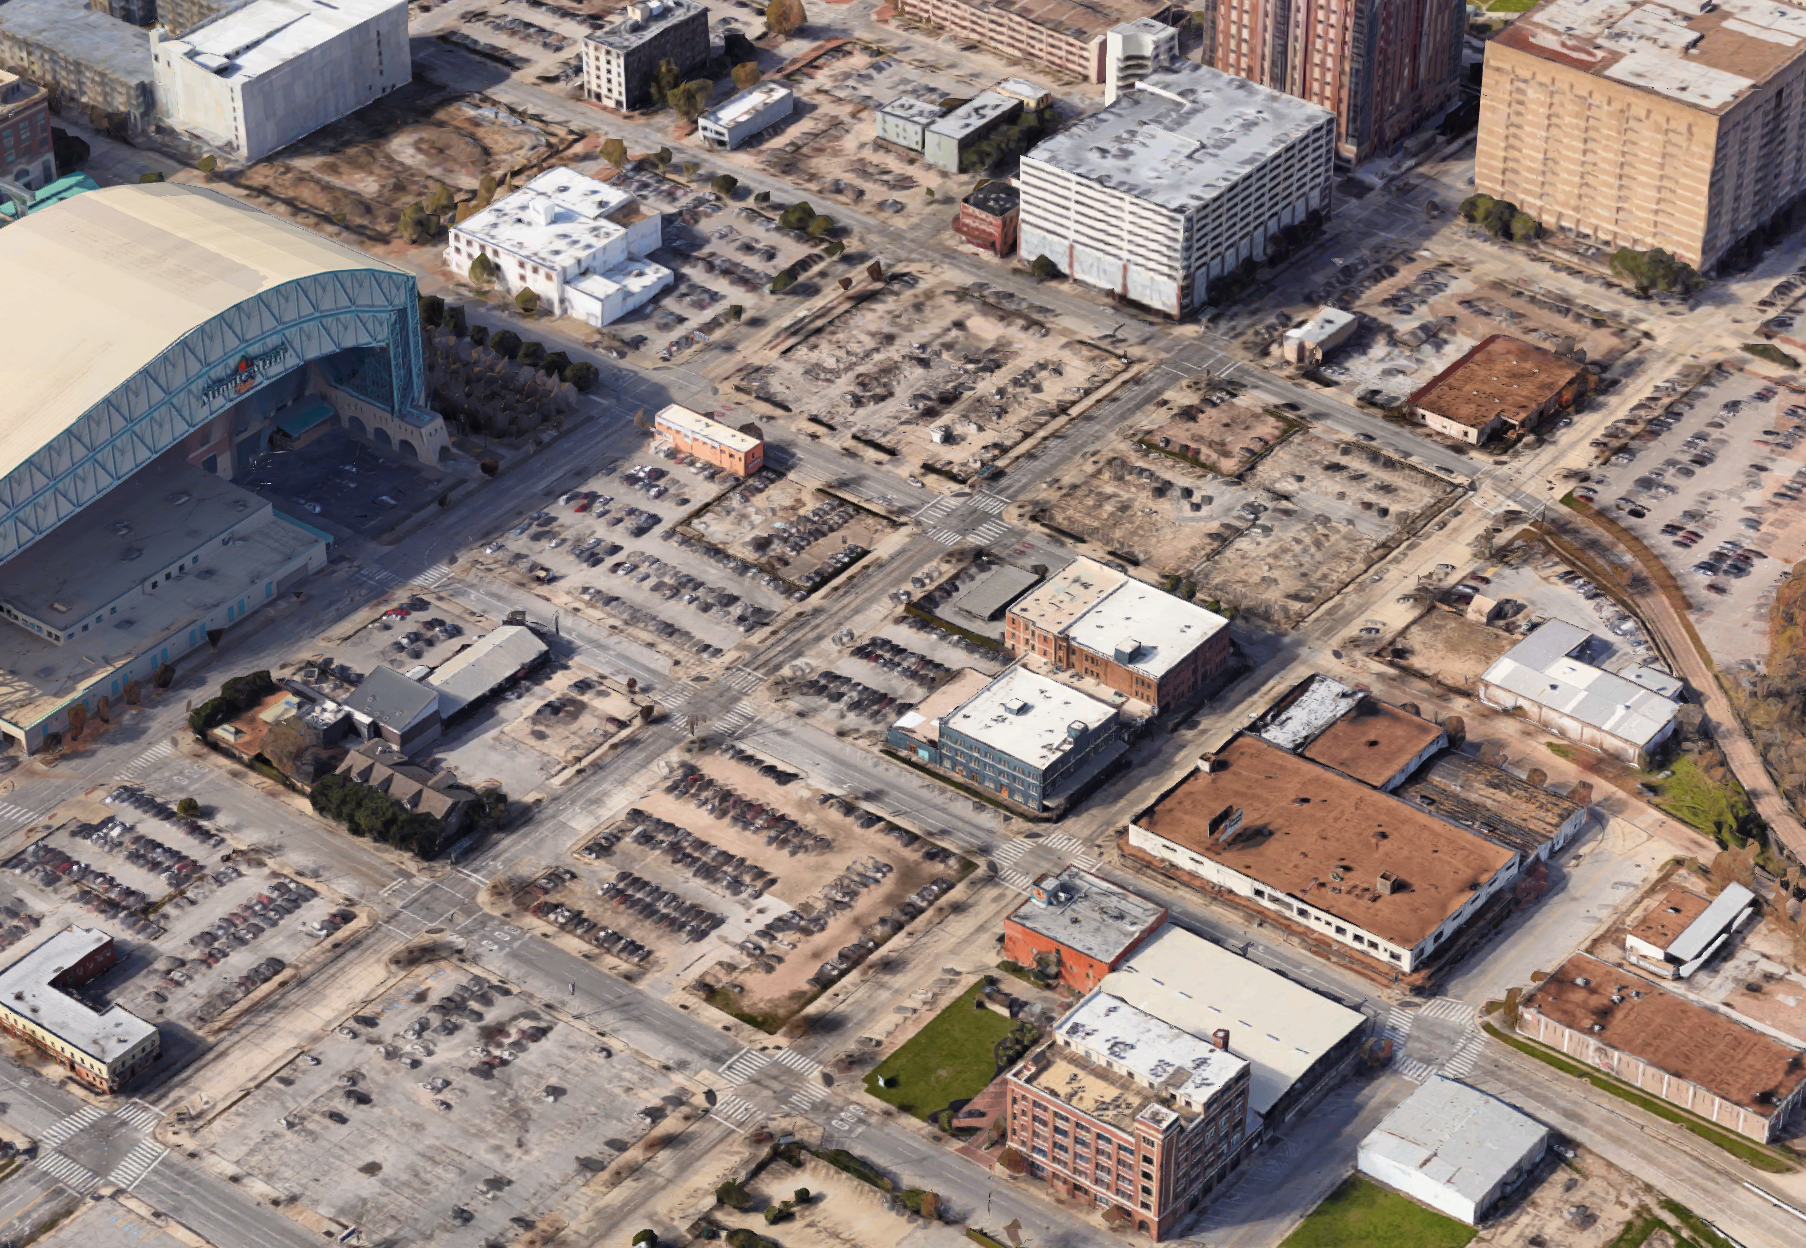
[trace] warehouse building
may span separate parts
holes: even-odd
[[[1422,809],[1271,745],[1257,737],[1242,734],[1200,764],[1131,821],[1126,834],[1130,846],[1193,877],[1307,928],[1320,940],[1360,951],[1403,974],[1422,966],[1519,874],[1519,853],[1432,815]]]
[[[1480,678],[1480,700],[1506,711],[1521,711],[1530,721],[1578,743],[1636,765],[1645,765],[1673,732],[1678,709],[1679,682],[1636,681],[1595,666],[1589,660],[1598,640],[1584,629],[1561,620],[1550,619],[1494,662]]]
[[[1359,325],[1359,316],[1341,309],[1325,306],[1308,321],[1287,330],[1282,336],[1282,355],[1286,361],[1309,367],[1320,366],[1332,351],[1352,337]]]
[[[907,152],[920,154],[923,150],[928,128],[940,119],[947,111],[937,103],[908,97],[902,97],[878,108],[874,120],[877,139],[897,146]]]
[[[1249,1108],[1258,1119],[1259,1133],[1275,1132],[1349,1072],[1369,1031],[1366,1016],[1198,935],[1168,924],[1137,948],[1099,987],[1140,1009],[1197,1036],[1208,1037],[1250,1063]]]
[[[11,276],[15,302],[0,370],[12,434],[0,464],[0,601],[11,603],[10,628],[0,629],[0,664],[15,674],[0,694],[0,730],[32,752],[79,720],[132,700],[157,671],[218,637],[323,564],[330,537],[230,483],[241,449],[257,442],[288,400],[320,399],[337,412],[348,397],[428,445],[444,438],[443,423],[424,405],[415,278],[207,187],[165,184],[106,187],[73,196],[0,229],[0,263]]]
[[[259,160],[409,82],[412,76],[406,0],[254,0],[171,38],[153,30],[150,39],[159,117],[174,127],[243,161]]]
[[[656,70],[663,61],[672,60],[680,75],[686,75],[709,56],[708,10],[696,0],[640,0],[618,11],[611,22],[585,36],[581,46],[584,88],[588,98],[622,112],[650,104]]]
[[[483,704],[486,700],[541,664],[549,653],[548,647],[529,626],[505,625],[487,634],[436,668],[427,681],[438,695],[440,720],[446,722]]]
[[[1010,123],[1023,113],[1023,105],[1020,99],[988,89],[926,126],[921,153],[927,163],[946,172],[957,173],[965,169],[967,152],[999,128]]]
[[[1356,1165],[1360,1172],[1460,1221],[1476,1226],[1498,1208],[1501,1202],[1531,1175],[1548,1150],[1551,1135],[1546,1127],[1503,1101],[1457,1081],[1433,1074],[1361,1141]]]
[[[950,603],[950,609],[977,623],[991,623],[1001,618],[1009,607],[1037,584],[1041,578],[1039,573],[1007,564],[998,564],[973,584],[958,594]]]
[[[738,429],[677,404],[669,404],[654,416],[654,431],[660,437],[667,439],[679,453],[697,457],[714,466],[744,478],[758,472],[764,464],[764,443],[757,425],[749,424]]]
[[[763,82],[737,94],[701,115],[697,123],[699,132],[710,147],[724,150],[735,149],[791,115],[795,107],[795,97],[791,89],[778,82]]]
[[[645,258],[662,245],[662,214],[645,210],[630,193],[562,166],[548,170],[449,229],[444,261],[456,272],[468,274],[479,256],[487,258],[497,286],[513,294],[530,288],[538,298],[541,311],[574,316],[596,327],[604,326],[647,302],[675,280],[672,271]]]
[[[1020,966],[1041,968],[1080,993],[1088,992],[1120,965],[1166,922],[1167,911],[1156,904],[1075,866],[1056,874],[1045,874],[1032,883],[1029,899],[1006,919],[1004,927],[1004,956]]]
[[[65,991],[85,983],[116,964],[114,939],[103,931],[71,926],[51,936],[0,972],[0,1029],[46,1052],[83,1083],[102,1094],[116,1092],[160,1055],[159,1029],[115,1004],[98,1013]]]
[[[1233,652],[1226,618],[1085,557],[1076,558],[1010,607],[1006,617],[1005,644],[1014,656],[1038,655],[1058,668],[1066,668],[1155,709],[1183,704],[1227,666]]]
[[[1734,932],[1756,914],[1759,904],[1755,895],[1743,885],[1734,882],[1726,885],[1716,899],[1710,900],[1684,888],[1672,888],[1626,935],[1626,957],[1635,966],[1666,979],[1687,979],[1722,948]]]
[[[1449,744],[1445,729],[1406,708],[1385,704],[1365,692],[1317,672],[1290,689],[1249,725],[1249,731],[1270,744],[1303,756],[1379,790],[1390,791],[1404,782],[1423,762]]]
[[[1789,1138],[1801,1128],[1801,1105],[1806,1099],[1806,1051],[1708,1007],[1675,995],[1638,976],[1585,954],[1576,954],[1521,999],[1518,1032],[1723,1127],[1763,1143]]]
[[[107,115],[134,133],[148,128],[156,113],[153,66],[148,32],[88,6],[85,0],[12,0],[0,5],[0,67],[58,93],[62,108]]]
[[[1100,989],[1093,990],[1055,1026],[1052,1040],[1006,1072],[1008,1140],[1028,1160],[1030,1177],[1046,1182],[1063,1197],[1115,1211],[1139,1232],[1156,1241],[1171,1237],[1205,1196],[1231,1174],[1252,1145],[1254,1123],[1249,1104],[1252,1065],[1217,1038],[1201,1038]]]
[[[1501,435],[1512,436],[1535,429],[1551,414],[1572,407],[1587,391],[1591,375],[1583,364],[1500,333],[1488,337],[1414,393],[1407,402],[1410,410],[1432,430],[1477,446]]]
[[[1583,803],[1530,783],[1468,754],[1449,750],[1395,789],[1398,797],[1520,854],[1524,865],[1553,860],[1587,824],[1587,809]]]
[[[1260,264],[1282,229],[1326,218],[1331,210],[1335,116],[1324,108],[1187,61],[1149,74],[1107,108],[1077,121],[1025,154],[1020,163],[1022,206],[1020,254],[1028,261],[1045,255],[1064,274],[1178,319],[1209,303],[1209,284],[1249,262]]]

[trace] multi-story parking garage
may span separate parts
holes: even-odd
[[[0,431],[0,614],[11,627],[0,626],[0,732],[28,750],[136,695],[138,685],[324,564],[328,537],[231,482],[252,456],[331,421],[416,458],[436,459],[449,448],[441,420],[424,407],[415,278],[206,187],[157,184],[113,187],[72,198],[0,230],[0,263],[13,286],[4,313],[0,381],[7,419]]]

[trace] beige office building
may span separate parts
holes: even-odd
[[[1806,189],[1806,7],[1772,0],[1671,0],[1667,4],[1611,0],[1546,0],[1488,42],[1475,180],[1477,190],[1515,203],[1546,226],[1609,247],[1660,248],[1705,270]]]

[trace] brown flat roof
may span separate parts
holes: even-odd
[[[1443,734],[1440,726],[1402,709],[1370,698],[1363,698],[1348,712],[1318,736],[1302,752],[1304,756],[1376,788],[1386,783]]]
[[[1589,955],[1576,954],[1525,998],[1523,1005],[1607,1047],[1629,1055],[1756,1114],[1766,1116],[1806,1079],[1806,1053],[1715,1011],[1665,991],[1652,982]]]
[[[1710,906],[1710,899],[1688,889],[1677,887],[1670,890],[1643,918],[1641,922],[1628,934],[1664,951],[1684,930]]]
[[[1250,736],[1239,736],[1215,756],[1216,771],[1193,770],[1137,819],[1135,825],[1402,946],[1416,946],[1515,857],[1515,853],[1399,800]],[[1212,843],[1209,824],[1226,807],[1243,810],[1242,830],[1226,843]],[[1399,891],[1383,894],[1376,888],[1382,871],[1399,877]]]
[[[1558,357],[1543,348],[1500,334],[1491,335],[1414,394],[1410,405],[1469,427],[1482,427],[1496,418],[1521,421],[1542,406],[1584,370],[1584,366]]]

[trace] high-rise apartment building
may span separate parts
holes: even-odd
[[[1184,62],[1145,76],[1111,105],[1071,125],[1023,156],[1020,167],[1022,210],[1019,251],[1026,261],[1046,255],[1062,272],[1174,317],[1186,316],[1207,301],[1207,284],[1248,261],[1262,262],[1272,240],[1286,227],[1329,215],[1335,117],[1320,107],[1207,67]]]
[[[1544,225],[1608,247],[1660,248],[1703,270],[1806,192],[1806,8],[1783,0],[1748,0],[1636,5],[1626,0],[1546,0],[1487,43],[1475,189],[1512,202]]]
[[[589,98],[620,111],[639,108],[650,100],[655,72],[661,62],[669,58],[683,75],[709,56],[708,10],[695,0],[641,0],[618,11],[609,23],[585,36],[581,48],[584,90]]]
[[[1465,10],[1463,0],[1209,0],[1205,7],[1206,60],[1217,68],[1321,105],[1337,114],[1336,145],[1338,159],[1350,165],[1387,152],[1420,127],[1452,99],[1461,77]]]

